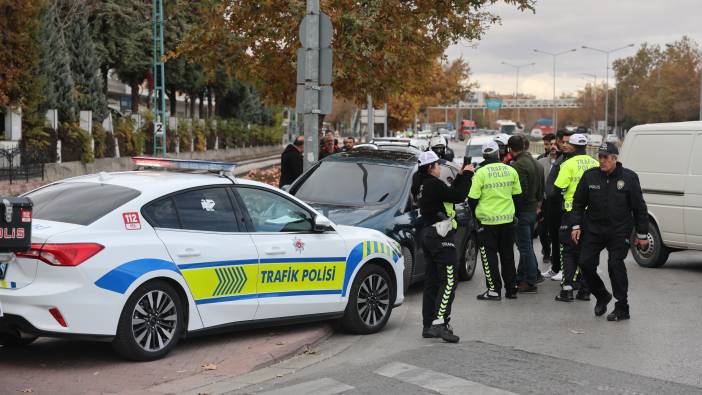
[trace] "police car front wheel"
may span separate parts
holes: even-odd
[[[363,334],[369,334],[377,332],[385,326],[391,314],[395,292],[394,287],[386,270],[378,265],[371,264],[362,267],[355,279],[350,291],[348,304],[341,322],[344,329],[352,333]]]
[[[182,332],[183,318],[183,309],[181,300],[175,289],[165,281],[156,280],[145,284],[136,289],[128,300],[122,312],[118,326],[117,335],[112,345],[117,353],[130,360],[143,361],[155,360],[164,356],[176,345]]]

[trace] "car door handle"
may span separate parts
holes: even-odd
[[[191,257],[198,257],[202,254],[199,251],[193,248],[187,248],[177,253],[178,257],[184,258]]]
[[[270,249],[263,252],[267,255],[284,255],[286,251],[276,248],[273,249]]]

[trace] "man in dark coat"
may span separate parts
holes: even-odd
[[[289,144],[283,152],[281,156],[281,173],[279,185],[280,189],[285,185],[289,185],[303,173],[303,161],[304,141],[304,136],[297,136],[292,144]]]

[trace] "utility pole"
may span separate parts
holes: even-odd
[[[558,126],[557,113],[556,90],[556,58],[561,55],[572,52],[576,52],[576,49],[571,49],[556,53],[553,53],[537,49],[533,49],[534,52],[548,55],[553,57],[553,118],[552,122],[553,128],[553,132],[556,133]]]
[[[514,98],[515,102],[515,106],[517,109],[517,118],[514,122],[520,123],[520,107],[518,104],[519,77],[520,69],[528,66],[532,66],[536,64],[535,62],[519,65],[517,65],[506,62],[501,62],[501,64],[509,66],[515,68],[516,72],[516,82]],[[555,97],[555,91],[554,94]]]
[[[332,99],[332,50],[330,46],[332,35],[332,26],[329,17],[325,14],[320,12],[320,0],[307,0],[306,7],[306,14],[300,26],[300,39],[302,46],[297,53],[297,79],[296,112],[304,114],[303,118],[305,142],[303,164],[303,169],[307,170],[318,160],[319,148],[319,116],[331,113]]]
[[[165,103],[165,73],[163,61],[164,51],[163,28],[164,24],[163,11],[163,4],[162,0],[152,0],[152,29],[153,47],[152,51],[153,55],[152,60],[154,87],[152,99],[153,123],[153,156],[166,157],[166,143],[168,116]]]
[[[583,49],[587,49],[606,54],[606,68],[605,91],[605,129],[603,133],[603,137],[606,137],[608,126],[608,101],[609,93],[608,89],[609,75],[609,66],[610,68],[609,57],[610,53],[625,49],[634,46],[634,43],[628,45],[610,50],[605,50],[586,46],[582,46]]]
[[[370,142],[374,137],[374,129],[375,125],[373,101],[372,95],[367,95],[367,121],[366,138],[366,142]]]

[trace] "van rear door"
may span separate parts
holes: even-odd
[[[635,171],[639,176],[644,196],[650,213],[656,221],[665,245],[672,247],[686,248],[685,226],[686,220],[684,213],[685,199],[685,188],[694,139],[693,133],[687,131],[661,130],[659,131],[644,131],[633,133],[627,136],[625,157],[623,159],[623,165]]]
[[[702,249],[702,131],[695,133],[695,140],[691,157],[692,160],[685,191],[685,225],[688,248],[698,249]]]

